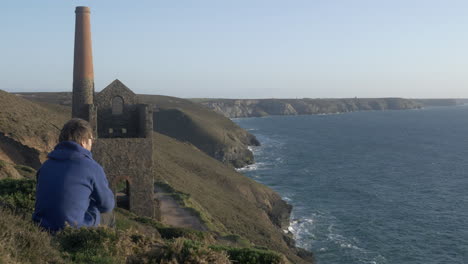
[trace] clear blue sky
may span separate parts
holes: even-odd
[[[385,97],[468,97],[468,1],[464,0],[280,0],[140,0],[136,1],[110,0],[83,1],[43,0],[39,1],[3,1],[0,19],[0,88],[11,92],[28,91],[71,91],[74,35],[74,7],[80,5],[91,6],[91,15],[96,90],[99,91],[117,77],[137,93],[160,94],[182,97],[264,98]]]

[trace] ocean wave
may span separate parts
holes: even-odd
[[[292,233],[295,240],[298,246],[309,250],[312,248],[312,241],[315,240],[315,236],[313,232],[314,226],[314,219],[312,218],[301,218],[297,219],[294,219],[291,221],[289,226],[287,230],[291,233]]]
[[[268,164],[263,162],[259,162],[257,163],[252,164],[241,168],[237,168],[236,171],[241,172],[251,171],[260,170],[266,167]]]
[[[340,234],[333,224],[334,220],[334,217],[328,217],[322,213],[317,213],[307,217],[292,219],[288,228],[282,231],[292,233],[298,247],[304,248],[316,252],[319,260],[321,254],[332,254],[336,255],[347,256],[358,261],[356,263],[377,264],[383,264],[387,263],[386,258],[376,252],[374,252],[366,249],[359,246],[359,241],[353,237],[350,238]],[[323,228],[325,224],[327,227]],[[328,223],[322,223],[326,221]]]
[[[262,155],[263,151],[263,150],[262,146],[249,146],[247,147],[249,151],[251,151],[254,155],[254,157],[257,157]]]
[[[376,252],[363,248],[358,245],[359,241],[354,237],[346,237],[343,235],[338,233],[338,231],[334,229],[333,223],[328,229],[327,240],[336,246],[333,248],[339,248],[343,251],[342,255],[346,255],[353,258],[358,260],[359,263],[372,264],[382,264],[387,263],[386,258]]]

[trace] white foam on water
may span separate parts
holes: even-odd
[[[320,213],[317,213],[307,217],[292,219],[287,230],[283,230],[286,234],[286,231],[292,233],[298,247],[304,248],[309,250],[313,250],[319,254],[321,253],[325,254],[337,250],[349,252],[345,254],[352,256],[360,261],[356,263],[369,264],[386,264],[387,262],[385,258],[379,254],[365,249],[358,246],[358,242],[356,238],[348,238],[338,233],[333,224],[334,219]],[[329,223],[327,228],[321,231],[315,226],[320,224],[321,219]],[[316,243],[320,243],[320,248],[314,250],[313,245],[317,246]],[[326,232],[325,237],[315,232]]]
[[[279,157],[275,159],[276,163],[283,163],[283,158]]]
[[[313,241],[315,237],[313,233],[313,228],[314,222],[313,218],[302,218],[298,219],[293,219],[290,223],[289,228],[288,226],[288,231],[292,233],[295,240],[298,246],[302,248],[309,249],[311,248],[312,244],[311,242]]]
[[[262,146],[249,146],[247,147],[254,155],[255,156],[259,156],[263,153],[263,149]]]
[[[328,229],[327,239],[344,250],[350,250],[349,254],[354,256],[359,259],[359,263],[368,264],[382,264],[387,263],[385,258],[379,254],[363,248],[359,247],[356,243],[357,243],[356,238],[348,238],[342,235],[337,233],[334,229],[333,223]]]
[[[259,162],[257,163],[252,164],[241,168],[237,168],[236,171],[240,172],[251,171],[260,170],[266,167],[268,164],[263,162]]]

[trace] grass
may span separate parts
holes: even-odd
[[[12,179],[5,179],[0,181],[0,204],[3,208],[7,208],[25,214],[29,214],[33,212],[35,203],[35,191],[36,185],[35,180],[27,179],[18,180]]]
[[[182,192],[176,190],[166,182],[159,181],[155,183],[155,187],[156,186],[163,190],[163,192],[169,195],[183,208],[188,211],[194,216],[201,220],[201,221],[209,230],[223,233],[226,232],[226,228],[220,223],[213,220],[213,218],[207,210],[206,210],[199,204],[193,199],[191,199],[190,194]]]
[[[273,251],[261,249],[249,248],[237,248],[222,246],[210,246],[211,249],[218,251],[223,251],[227,252],[230,260],[237,263],[249,264],[264,263],[268,263],[275,264],[284,262],[283,256]]]
[[[113,229],[107,227],[91,228],[75,228],[67,227],[53,236],[43,230],[31,222],[29,213],[25,216],[17,213],[25,210],[31,212],[30,202],[34,202],[34,180],[27,179],[19,180],[0,180],[0,198],[10,197],[14,193],[26,201],[13,201],[7,209],[0,205],[0,263],[96,263],[100,264],[121,263],[264,263],[287,263],[281,254],[272,251],[253,248],[239,248],[227,246],[218,243],[210,233],[182,228],[169,227],[151,218],[139,217],[128,211],[121,209],[116,209],[117,227]]]
[[[159,238],[164,241],[179,239],[188,239],[210,245],[212,238],[220,245],[235,247],[250,247],[254,246],[265,247],[285,255],[294,263],[304,263],[296,254],[295,248],[290,248],[284,240],[282,230],[274,224],[270,218],[271,213],[281,197],[270,189],[240,174],[196,148],[194,144],[184,143],[159,133],[154,133],[154,150],[155,178],[168,184],[179,196],[186,206],[197,212],[212,232],[203,233],[205,237],[201,238],[198,233],[164,226],[156,221],[151,223],[131,217],[124,210],[116,212],[117,229],[128,231],[133,230]],[[34,103],[12,95],[7,96],[0,91],[0,103],[3,107],[3,100],[15,102],[16,106],[6,102],[6,106],[0,114],[0,131],[13,135],[15,140],[19,140],[23,144],[30,142],[45,150],[52,141],[56,129],[51,123],[58,124],[60,120],[53,115],[67,116],[66,111],[60,112],[51,106],[36,105]],[[223,118],[209,110],[183,99],[156,96],[152,99],[164,109],[181,109],[199,127],[210,131],[196,131],[199,137],[216,138],[208,140],[206,144],[223,143],[216,131],[236,130],[228,119]],[[29,213],[34,205],[33,196],[10,193],[0,197],[18,211],[21,207]],[[234,137],[226,136],[231,141],[241,141],[239,136]],[[27,114],[38,110],[38,116]],[[43,131],[50,131],[50,135]],[[49,113],[51,120],[47,119]]]
[[[29,166],[36,168],[39,164],[36,160],[44,161],[48,152],[51,151],[57,142],[60,129],[63,125],[70,117],[70,112],[65,110],[59,111],[55,108],[49,108],[22,98],[4,91],[0,90],[0,104],[3,108],[0,112],[0,136],[5,136],[22,145],[25,146],[25,150],[19,150],[21,155],[28,158],[20,157],[13,153],[4,153],[6,156],[13,155],[15,163]],[[4,149],[18,149],[16,145],[11,145]]]
[[[36,174],[36,170],[28,166],[22,165],[14,165],[14,167],[23,177],[32,179],[34,178]]]
[[[168,184],[173,191],[189,195],[189,201],[195,201],[201,208],[196,211],[209,213],[209,221],[220,228],[213,229],[219,233],[219,237],[226,237],[230,235],[234,235],[244,238],[254,245],[261,246],[283,253],[295,263],[301,263],[301,259],[295,256],[295,252],[290,249],[284,240],[282,231],[271,222],[267,215],[273,204],[282,198],[268,188],[246,177],[227,167],[223,164],[204,154],[192,149],[190,145],[184,144],[161,134],[155,133],[154,140],[157,144],[154,149],[156,178],[161,182]],[[224,243],[240,247],[239,241],[225,239]],[[186,195],[178,195],[183,199]]]
[[[51,236],[48,233],[44,232],[34,224],[27,218],[12,213],[12,211],[0,208],[0,263],[64,263],[59,250],[56,247]]]
[[[177,139],[184,142],[189,142],[207,154],[225,163],[238,167],[253,163],[253,156],[246,146],[259,143],[254,136],[249,133],[238,126],[229,119],[197,103],[184,99],[174,97],[155,95],[147,95],[141,94],[137,96],[141,103],[151,104],[157,107],[158,111],[155,114],[155,122],[154,129],[158,132]],[[21,97],[29,99],[37,102],[41,108],[53,112],[65,113],[69,114],[70,109],[65,110],[64,106],[71,106],[71,93],[20,93]]]

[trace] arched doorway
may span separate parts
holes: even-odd
[[[130,185],[128,181],[129,180],[123,179],[117,183],[116,188],[116,199],[117,207],[128,210],[130,210]]]

